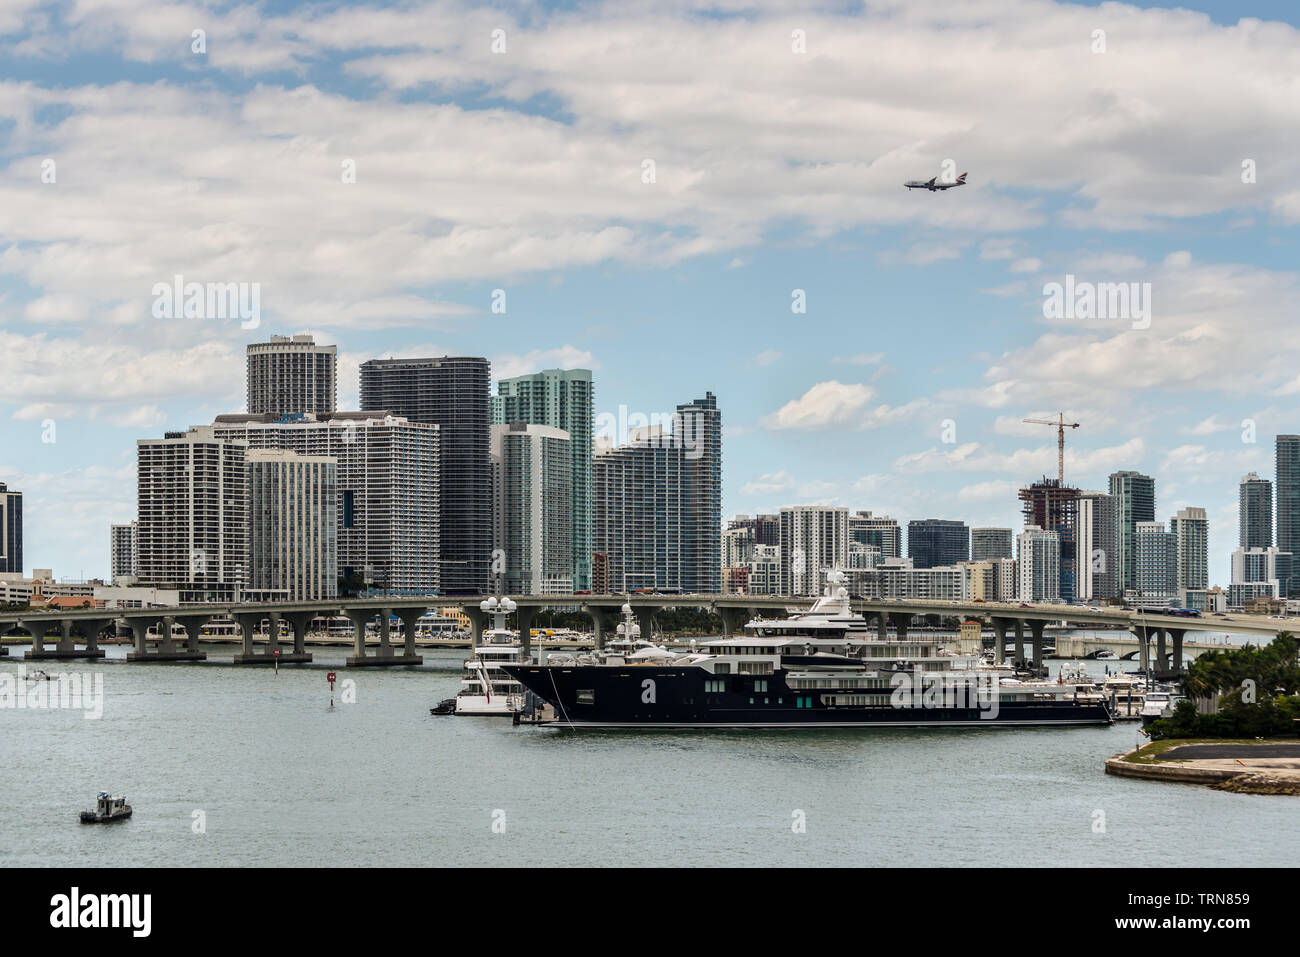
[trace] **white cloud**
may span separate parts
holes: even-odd
[[[754,358],[755,364],[760,367],[766,367],[771,365],[782,358],[783,353],[778,350],[772,349],[766,349],[757,354]]]

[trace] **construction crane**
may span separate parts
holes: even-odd
[[[1078,428],[1081,423],[1065,423],[1063,413],[1059,413],[1056,421],[1044,419],[1026,418],[1022,420],[1024,423],[1056,426],[1058,434],[1058,478],[1060,487],[1064,487],[1064,428]]]

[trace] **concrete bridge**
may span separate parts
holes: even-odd
[[[55,610],[0,614],[0,636],[16,630],[30,632],[34,644],[27,659],[98,658],[105,654],[97,644],[102,633],[122,621],[133,632],[135,646],[128,661],[197,661],[207,657],[196,645],[200,629],[214,618],[228,618],[239,624],[244,648],[234,661],[239,664],[269,664],[277,659],[280,621],[289,625],[293,645],[278,654],[280,664],[311,661],[304,647],[308,623],[317,616],[343,616],[353,622],[354,654],[347,659],[347,667],[420,665],[414,642],[415,621],[435,607],[462,607],[478,640],[490,616],[478,607],[485,596],[355,598],[331,602],[189,605],[170,608]],[[852,600],[853,608],[875,623],[879,638],[905,639],[915,615],[980,619],[995,631],[995,658],[1005,662],[1008,638],[1014,634],[1013,657],[1031,641],[1033,652],[1026,664],[1042,669],[1044,630],[1049,623],[1065,622],[1076,627],[1119,627],[1137,636],[1142,667],[1164,675],[1178,672],[1186,650],[1198,652],[1219,646],[1184,642],[1185,634],[1198,631],[1271,637],[1289,628],[1292,622],[1241,614],[1187,618],[1113,607],[1095,611],[1076,605],[906,599]],[[783,617],[789,610],[806,608],[812,598],[783,596],[634,594],[630,595],[576,595],[512,596],[524,648],[531,650],[530,628],[541,609],[579,607],[591,618],[596,647],[603,647],[605,634],[618,620],[623,603],[630,603],[645,636],[653,633],[653,613],[667,607],[698,607],[721,615],[724,635],[734,634],[753,617]],[[379,648],[369,654],[366,649],[366,623],[379,614]],[[261,652],[254,649],[253,634],[263,621],[270,622],[270,639]],[[402,621],[404,638],[400,645],[392,640],[389,622],[393,616]],[[172,638],[172,625],[183,626],[187,636],[182,645]],[[147,630],[159,629],[159,638],[151,649]],[[52,648],[46,643],[51,631],[56,631]],[[1154,663],[1149,644],[1155,639]]]

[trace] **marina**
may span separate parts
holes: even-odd
[[[273,671],[232,666],[233,646],[214,647],[208,661],[147,667],[127,664],[123,646],[112,646],[98,663],[61,662],[59,671],[104,674],[103,719],[91,721],[72,711],[0,711],[0,762],[25,772],[8,777],[6,794],[24,813],[24,839],[0,850],[4,865],[79,866],[90,856],[103,866],[251,866],[271,860],[286,866],[475,865],[488,858],[525,866],[607,864],[614,843],[621,861],[643,865],[704,865],[743,860],[748,867],[873,860],[900,866],[1039,865],[1236,866],[1245,854],[1258,865],[1289,865],[1300,851],[1293,798],[1237,795],[1104,775],[1104,760],[1145,742],[1133,724],[1047,728],[916,728],[638,732],[634,742],[618,731],[593,730],[570,734],[498,721],[431,717],[428,708],[461,688],[465,651],[429,650],[420,668],[342,672],[346,649],[323,648],[313,663]],[[129,796],[137,811],[126,829],[68,828],[69,819],[105,784]],[[332,712],[326,678],[331,669],[355,682],[352,704],[337,692]],[[384,818],[384,835],[357,829],[379,813]],[[806,812],[807,833],[791,833],[791,814]],[[1107,813],[1106,833],[1091,830],[1097,809]],[[1205,819],[1217,822],[1188,841],[1188,828]],[[505,813],[505,833],[491,831],[495,810]],[[194,811],[204,812],[205,834],[193,833]],[[1085,661],[1089,675],[1104,678],[1103,664]],[[0,671],[17,672],[18,661],[5,660]]]

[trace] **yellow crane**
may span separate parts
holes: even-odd
[[[1046,419],[1026,418],[1022,420],[1024,423],[1056,426],[1058,434],[1058,478],[1060,486],[1064,488],[1064,429],[1069,428],[1078,428],[1081,423],[1065,423],[1063,413],[1058,413],[1058,419],[1054,421]]]

